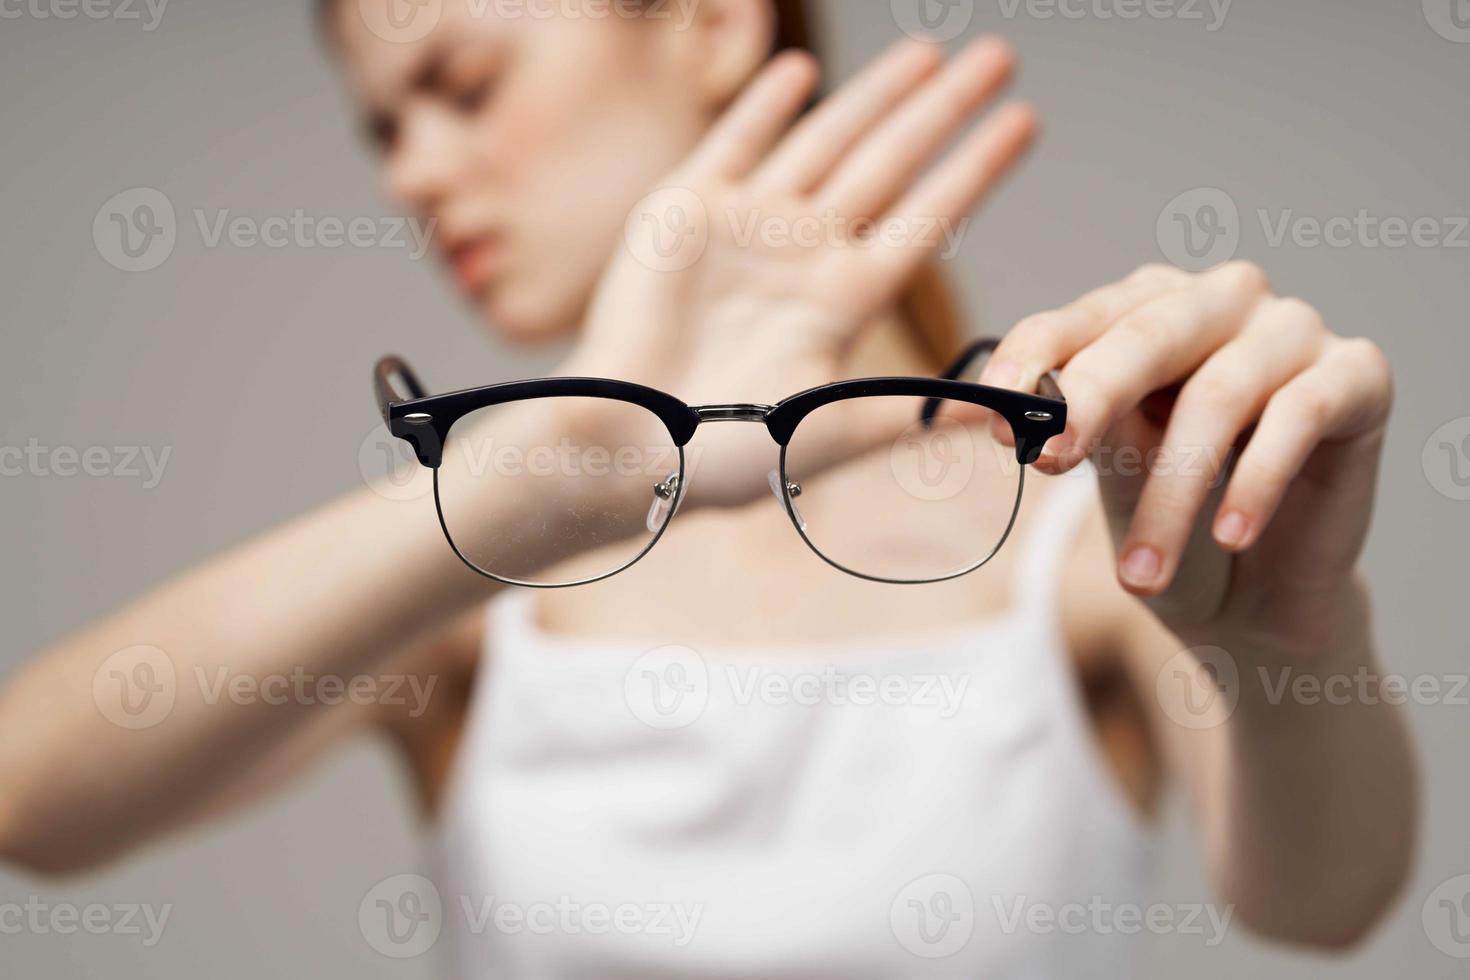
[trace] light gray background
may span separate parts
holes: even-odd
[[[129,478],[0,477],[5,644],[0,670],[165,576],[360,482],[358,448],[373,429],[366,370],[384,350],[408,352],[437,388],[526,375],[541,366],[494,349],[452,297],[435,266],[387,249],[205,248],[192,222],[195,207],[263,218],[296,210],[347,218],[382,214],[374,173],[301,3],[174,0],[153,32],[141,21],[20,17],[0,20],[0,131],[6,135],[0,197],[5,313],[0,339],[0,445],[172,447],[164,481],[152,490]],[[1272,246],[1255,213],[1445,219],[1468,214],[1470,45],[1438,33],[1417,0],[1237,0],[1216,31],[1204,19],[1098,17],[1035,16],[1050,8],[980,0],[967,30],[1008,33],[1025,59],[1020,89],[1044,114],[1045,137],[1027,168],[988,209],[954,266],[978,323],[1000,328],[1163,256],[1155,225],[1171,198],[1197,187],[1222,188],[1240,209],[1240,253],[1266,264],[1281,291],[1311,298],[1340,332],[1373,336],[1392,356],[1402,385],[1367,567],[1377,595],[1377,631],[1391,668],[1415,676],[1450,678],[1470,670],[1464,623],[1470,503],[1448,497],[1450,459],[1428,442],[1441,425],[1470,416],[1465,308],[1470,251],[1463,247]],[[432,976],[434,958],[397,963],[375,954],[357,930],[358,899],[384,876],[421,867],[406,779],[387,752],[368,745],[351,748],[267,805],[83,880],[48,884],[0,872],[0,901],[172,903],[172,921],[155,949],[124,936],[0,935],[0,974],[16,977]],[[1435,885],[1470,871],[1470,793],[1465,786],[1470,707],[1436,703],[1412,711],[1427,765],[1428,813],[1420,871],[1393,918],[1363,953],[1341,966],[1270,949],[1235,931],[1218,950],[1177,935],[1156,943],[1157,976],[1464,977],[1470,962],[1449,959],[1427,940],[1421,909]],[[180,213],[180,241],[167,263],[148,274],[125,274],[104,261],[93,241],[93,218],[112,194],[142,185],[164,191]],[[829,2],[824,17],[838,75],[897,35],[887,0]],[[1169,896],[1180,902],[1205,897],[1185,828],[1171,820]]]

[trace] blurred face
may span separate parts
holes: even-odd
[[[387,191],[409,212],[435,222],[434,236],[458,288],[510,338],[528,343],[557,339],[575,327],[633,205],[689,151],[707,123],[710,110],[692,82],[676,38],[679,19],[628,18],[615,4],[501,3],[446,0],[431,30],[405,17],[405,10],[422,18],[438,4],[416,7],[401,0],[338,0],[333,17],[334,35],[368,127],[383,153]]]

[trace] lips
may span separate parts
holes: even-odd
[[[492,237],[483,236],[456,241],[447,248],[447,259],[457,284],[467,292],[475,293],[485,288],[492,281],[499,263],[500,249]]]

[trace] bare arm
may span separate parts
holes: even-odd
[[[462,650],[462,617],[499,588],[468,571],[445,545],[429,501],[420,495],[406,502],[370,487],[257,538],[180,577],[42,654],[0,691],[0,855],[41,872],[71,871],[97,864],[157,834],[260,793],[346,735],[375,722],[393,722],[400,706],[422,715],[441,680],[451,683],[464,667],[445,662],[445,651]],[[525,481],[501,480],[473,503],[475,524],[523,567],[539,568],[573,556],[581,543],[566,536],[529,536],[515,532],[545,516],[535,488]],[[583,432],[595,440],[608,435],[582,416],[550,402],[501,407],[479,423],[522,445],[553,445],[568,432]],[[408,367],[392,359],[376,378],[381,408],[424,393]],[[609,519],[589,540],[604,540],[627,531],[626,522]],[[637,510],[636,500],[608,512]],[[414,726],[386,724],[397,735]]]
[[[111,857],[208,804],[258,763],[327,732],[336,738],[369,714],[350,707],[386,694],[393,659],[493,592],[461,566],[446,547],[430,512],[365,490],[314,512],[191,571],[45,652],[0,690],[0,854],[42,872],[76,870]],[[486,522],[518,522],[519,503],[504,499],[486,505]],[[339,719],[322,727],[323,707],[340,703]],[[344,688],[353,678],[368,678],[356,696]]]
[[[1237,908],[1238,918],[1258,932],[1286,941],[1336,948],[1356,943],[1376,923],[1403,883],[1412,859],[1418,791],[1415,762],[1403,716],[1374,680],[1385,674],[1370,642],[1365,601],[1344,595],[1337,634],[1314,656],[1294,661],[1248,637],[1214,635],[1206,648],[1192,648],[1145,611],[1132,619],[1127,652],[1133,677],[1150,712],[1168,770],[1186,791],[1197,816],[1206,865],[1220,893]],[[1369,679],[1358,697],[1358,677]]]
[[[386,681],[374,691],[379,696],[365,703],[348,702],[316,713],[289,738],[252,761],[212,794],[200,798],[192,808],[181,809],[157,833],[161,836],[205,823],[257,802],[284,788],[348,740],[366,735],[384,737],[396,751],[416,789],[422,812],[435,813],[452,762],[473,689],[483,650],[485,610],[477,605],[441,632],[384,662],[374,676]]]
[[[1275,297],[1258,267],[1237,262],[1198,276],[1152,266],[1061,309],[1021,322],[987,364],[988,380],[1028,388],[1053,369],[1071,406],[1067,434],[1051,443],[1039,467],[1063,471],[1090,457],[1098,468],[1107,530],[1119,583],[1116,643],[1153,718],[1166,760],[1196,806],[1209,868],[1241,921],[1275,938],[1330,947],[1353,943],[1383,915],[1409,871],[1415,837],[1418,787],[1414,751],[1394,697],[1384,695],[1365,588],[1355,571],[1371,517],[1393,387],[1387,363],[1372,343],[1335,337],[1306,302]]]

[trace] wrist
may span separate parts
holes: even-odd
[[[1309,599],[1278,597],[1272,601],[1290,604],[1290,614],[1261,610],[1250,624],[1216,634],[1211,644],[1227,651],[1237,672],[1240,707],[1249,712],[1266,711],[1279,720],[1292,716],[1290,709],[1403,703],[1403,679],[1386,673],[1375,653],[1366,587],[1354,577],[1332,591]]]

